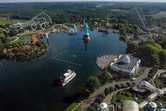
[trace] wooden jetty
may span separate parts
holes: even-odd
[[[109,64],[114,61],[114,59],[118,57],[117,55],[103,55],[105,56],[97,57],[96,62],[97,66],[101,69],[103,70],[104,68],[109,67]]]

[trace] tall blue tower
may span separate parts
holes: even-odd
[[[85,29],[83,40],[90,40],[89,34],[88,29],[89,31],[89,26],[88,25],[85,21],[85,19],[83,20],[84,24],[84,31]]]

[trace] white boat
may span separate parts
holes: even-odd
[[[71,70],[67,70],[67,71],[64,75],[60,77],[60,85],[63,86],[64,86],[73,79],[76,75],[76,73],[75,72]]]
[[[75,30],[72,28],[70,28],[69,31],[69,35],[73,35],[77,33],[77,30]]]
[[[69,35],[73,35],[77,33],[76,26],[74,25],[73,27],[69,29]]]

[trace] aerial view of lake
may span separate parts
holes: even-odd
[[[0,61],[1,65],[0,66],[0,111],[64,111],[64,109],[68,107],[74,94],[79,93],[83,91],[85,82],[90,75],[100,75],[101,71],[96,64],[96,57],[101,56],[105,54],[124,54],[126,50],[126,43],[119,40],[119,34],[111,32],[107,34],[96,31],[98,30],[90,31],[90,36],[91,40],[86,44],[82,39],[84,31],[78,31],[76,35],[71,36],[66,33],[61,32],[60,34],[54,33],[50,33],[48,40],[45,36],[43,39],[49,46],[48,52],[42,56],[38,58],[33,59],[30,61],[20,62],[10,61],[2,59]],[[57,86],[56,80],[65,73],[69,69],[73,69],[77,74],[75,78],[64,87]]]

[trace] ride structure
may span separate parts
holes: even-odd
[[[33,18],[27,22],[26,23],[22,23],[19,21],[18,21],[15,23],[11,25],[10,24],[10,28],[21,29],[28,27],[28,26],[31,27],[32,30],[36,30],[39,25],[42,30],[43,30],[48,26],[49,26],[50,23],[52,23],[52,20],[49,15],[44,12],[42,12],[38,14]]]

